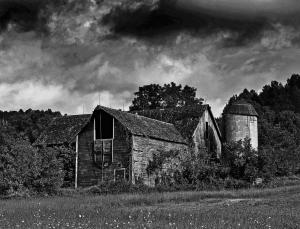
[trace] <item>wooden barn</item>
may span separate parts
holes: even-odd
[[[75,187],[80,186],[91,186],[103,181],[114,180],[128,180],[134,183],[139,179],[148,185],[153,185],[154,180],[148,176],[146,169],[149,161],[155,152],[166,152],[172,150],[179,150],[183,152],[187,151],[187,143],[173,124],[130,113],[108,108],[101,106],[97,106],[92,115],[88,115],[66,116],[55,119],[38,139],[35,144],[38,146],[44,145],[48,146],[61,145],[75,145],[76,153],[76,170]]]
[[[161,109],[156,109],[144,110],[133,112],[134,113],[147,117],[170,123],[172,123],[181,134],[188,143],[190,148],[194,148],[194,152],[198,153],[201,149],[205,148],[214,156],[218,158],[220,157],[222,149],[222,136],[217,123],[214,117],[209,105],[196,105],[194,106],[190,106],[173,108]]]

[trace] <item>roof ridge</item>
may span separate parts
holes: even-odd
[[[136,113],[132,113],[129,111],[125,111],[119,110],[112,108],[105,107],[103,106],[99,106],[105,108],[105,109],[109,109],[114,110],[118,112],[120,112],[133,116],[141,118],[149,119],[156,122],[159,122],[171,125],[172,125],[174,124],[170,123],[159,120],[151,118],[141,115],[140,115]]]
[[[167,122],[155,119],[147,117],[142,115],[137,114],[133,114],[128,112],[126,113],[137,116],[140,118],[149,119],[156,122],[160,122],[165,124],[174,125],[171,123]]]
[[[151,111],[157,111],[168,110],[183,109],[188,107],[189,108],[200,107],[198,106],[205,107],[210,107],[210,105],[208,104],[197,104],[195,105],[190,105],[179,107],[175,107],[163,108],[147,109],[133,111],[131,112],[136,112]]]
[[[69,117],[82,116],[87,115],[85,116],[89,115],[93,115],[91,114],[77,114],[73,115],[65,115],[60,117]]]

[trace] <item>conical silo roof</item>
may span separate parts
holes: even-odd
[[[235,102],[231,105],[226,113],[229,114],[243,115],[250,116],[258,116],[258,114],[253,106],[249,103],[248,103],[244,100],[237,100],[239,101]]]

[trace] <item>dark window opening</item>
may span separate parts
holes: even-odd
[[[215,138],[215,135],[213,130],[209,125],[208,127],[208,123],[205,124],[207,124],[205,134],[206,139],[205,140],[205,144],[207,149],[209,153],[211,153],[212,158],[217,157],[217,142]]]
[[[97,115],[95,118],[95,131],[96,135],[95,138],[97,139],[101,139],[100,132],[100,115]]]
[[[115,169],[114,172],[114,177],[115,181],[124,181],[126,179],[125,176],[125,169]]]
[[[113,139],[114,131],[114,124],[113,117],[108,114],[104,112],[102,112],[98,115],[96,116],[95,121],[95,125],[96,139]]]

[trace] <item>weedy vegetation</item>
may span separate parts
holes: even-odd
[[[91,195],[76,195],[31,199],[21,199],[1,200],[0,205],[0,228],[7,228],[300,228],[300,186],[294,186],[271,189],[254,189],[230,191],[196,192],[185,192],[134,194],[104,195],[99,196]]]

